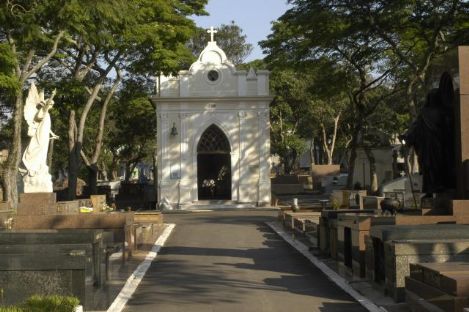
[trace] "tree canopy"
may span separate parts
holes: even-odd
[[[337,105],[340,112],[339,141],[349,152],[349,175],[351,179],[356,148],[390,143],[397,131],[415,115],[419,103],[435,78],[431,74],[435,66],[444,67],[455,62],[442,62],[443,58],[451,56],[456,45],[467,42],[468,11],[469,5],[466,1],[427,1],[421,0],[403,1],[290,0],[291,8],[276,21],[268,38],[260,43],[267,55],[265,60],[273,71],[290,70],[314,76],[315,70],[328,63],[329,68],[321,73],[324,79],[313,79],[312,84],[310,120],[315,120],[317,126],[305,132],[320,133],[321,119],[330,114],[330,110]],[[292,101],[287,104],[294,109],[298,108],[298,103]],[[323,145],[326,151],[330,150],[329,146]],[[335,80],[336,76],[344,79]]]
[[[56,105],[68,118],[69,178],[75,180],[81,157],[94,174],[104,138],[104,129],[106,121],[106,111],[122,81],[126,76],[176,72],[193,56],[185,45],[195,30],[195,24],[189,17],[195,14],[206,14],[204,7],[207,0],[181,0],[167,1],[142,0],[122,1],[108,0],[28,1],[13,0],[0,4],[0,45],[3,52],[0,61],[2,89],[6,87],[17,90],[12,100],[7,101],[1,100],[2,107],[11,107],[13,135],[6,172],[2,175],[6,198],[17,201],[16,186],[16,170],[20,160],[22,112],[23,105],[22,90],[27,87],[29,78],[38,78],[44,86],[60,88],[61,96],[57,98]],[[94,148],[83,148],[90,135],[94,136]],[[87,127],[89,115],[96,119],[90,134]],[[15,66],[12,75],[4,66]],[[66,132],[60,136],[66,141]]]

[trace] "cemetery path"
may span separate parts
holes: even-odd
[[[200,311],[244,311],[290,311],[353,312],[366,310],[332,282],[308,261],[273,232],[264,222],[275,220],[277,212],[271,211],[222,211],[165,215],[165,222],[177,224],[173,232],[127,305],[124,311],[162,311],[166,312],[181,311],[195,312]]]

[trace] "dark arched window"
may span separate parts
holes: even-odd
[[[229,142],[227,138],[221,129],[213,124],[207,128],[202,135],[199,141],[197,148],[197,153],[230,153],[231,150]]]

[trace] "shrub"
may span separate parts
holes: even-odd
[[[53,295],[51,296],[44,296],[34,295],[28,299],[25,303],[17,306],[0,307],[0,312],[73,312],[75,307],[79,304],[79,300],[75,297]]]
[[[59,296],[55,295],[49,296],[42,296],[34,295],[28,299],[24,305],[25,311],[30,312],[73,312],[74,308],[79,304],[79,300],[75,297],[65,296]]]
[[[7,306],[5,307],[0,307],[0,312],[24,312],[24,310],[22,308],[14,306]]]

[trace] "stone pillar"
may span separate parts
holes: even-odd
[[[245,143],[244,136],[245,136],[244,132],[246,114],[244,111],[238,112],[238,121],[239,123],[238,128],[239,150],[238,159],[237,176],[237,193],[236,200],[241,203],[244,199],[242,198],[243,194],[242,186],[243,168],[243,163],[245,160],[244,153],[245,155]]]
[[[190,122],[191,114],[189,113],[179,113],[180,119],[180,178],[180,182],[179,186],[180,190],[180,202],[181,204],[192,201],[192,183],[197,183],[197,181],[193,182],[191,179],[191,174],[192,159],[188,148],[189,144],[188,131],[188,123]]]
[[[460,199],[469,199],[469,46],[460,46],[458,49],[460,86],[460,98],[459,105],[456,105],[455,113],[456,113],[455,123],[456,135],[456,154],[457,190],[457,197]]]
[[[170,168],[168,160],[168,147],[169,125],[169,117],[167,113],[159,114],[159,126],[158,128],[160,141],[158,143],[158,148],[160,152],[158,156],[158,171],[160,172],[159,181],[159,186],[158,199],[160,200],[166,196],[165,190],[169,184],[170,174]]]
[[[259,173],[258,190],[258,194],[257,205],[269,205],[270,203],[270,162],[270,158],[269,119],[269,111],[270,110],[266,109],[258,112],[258,159]]]

